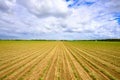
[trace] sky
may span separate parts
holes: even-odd
[[[0,39],[45,39],[66,40],[76,40],[101,39],[120,38],[120,0],[0,0]]]

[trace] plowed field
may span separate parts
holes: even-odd
[[[120,42],[103,42],[97,41],[99,42],[89,41],[0,41],[0,80],[120,80]]]

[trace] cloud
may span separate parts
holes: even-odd
[[[108,11],[113,12],[120,12],[120,1],[116,0],[112,0],[107,2],[106,1],[105,5],[108,9]]]
[[[114,0],[109,1],[99,0],[101,1],[95,0],[47,0],[16,0],[18,1],[12,0],[3,0],[5,1],[0,0],[0,38],[17,39],[93,39],[112,38],[120,38],[120,17],[119,13],[120,13],[119,7],[119,3],[114,3],[113,4]],[[68,5],[72,4],[72,6],[71,7]]]
[[[0,11],[6,12],[10,12],[15,4],[16,0],[0,0]]]
[[[68,9],[66,5],[68,4],[63,0],[31,0],[27,1],[23,0],[18,0],[17,2],[25,7],[32,13],[39,17],[48,17],[49,16],[62,17],[66,16],[68,13]]]

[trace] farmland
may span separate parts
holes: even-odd
[[[91,41],[0,41],[0,80],[120,80],[120,42],[113,42],[97,41],[99,42]]]

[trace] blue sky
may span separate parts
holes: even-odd
[[[76,40],[81,39],[79,40],[86,39],[97,39],[116,38],[120,38],[120,1],[118,0],[0,0],[0,39],[55,39],[59,40],[63,39],[72,40]]]

